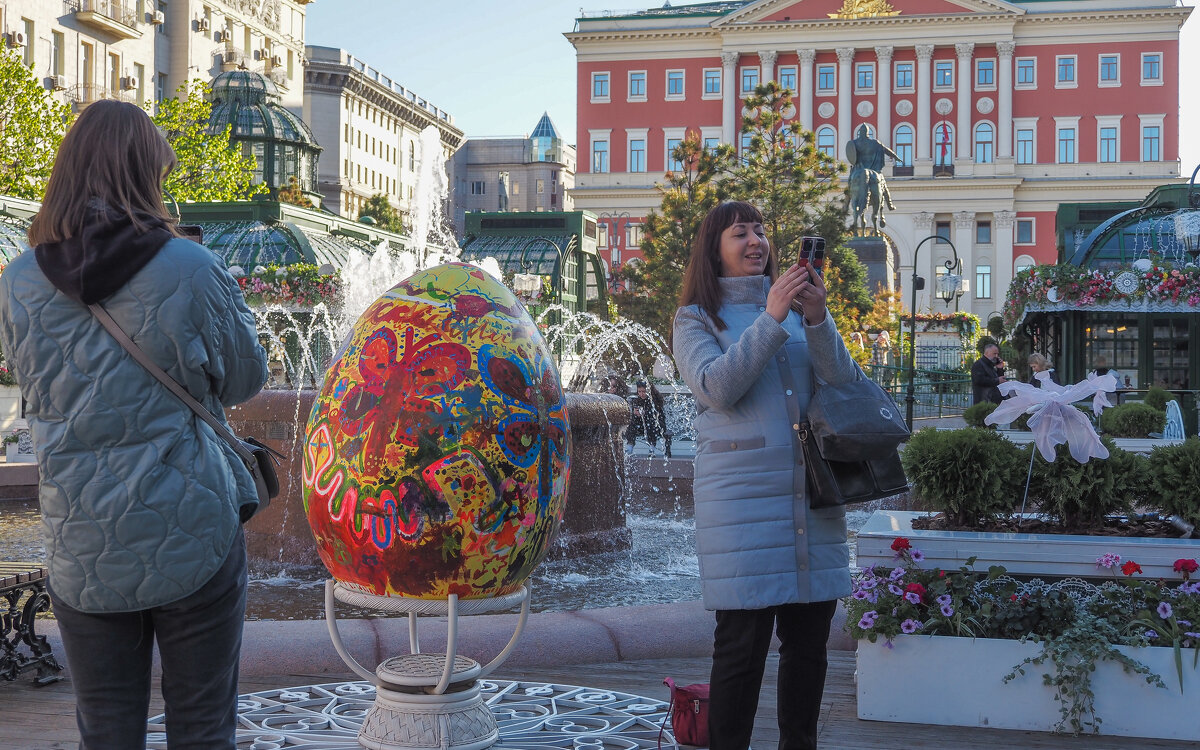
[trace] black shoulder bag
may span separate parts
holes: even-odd
[[[810,401],[806,419],[799,419],[798,399],[794,396],[786,400],[805,463],[810,508],[818,509],[865,502],[895,495],[907,491],[909,486],[899,458],[898,446],[911,435],[893,399],[855,364],[858,379],[842,384],[817,383]],[[786,363],[780,363],[781,372],[787,368]]]
[[[252,437],[240,439],[236,436],[183,388],[177,381],[155,364],[126,334],[104,308],[97,304],[90,304],[89,308],[93,314],[110,333],[133,357],[139,364],[158,380],[211,427],[221,439],[227,443],[249,471],[254,480],[259,502],[255,505],[244,505],[239,508],[240,519],[243,524],[258,512],[268,507],[270,500],[279,494],[279,484],[274,463],[286,457]]]

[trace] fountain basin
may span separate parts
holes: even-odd
[[[630,421],[629,407],[621,397],[607,394],[566,394],[566,402],[573,438],[573,455],[565,518],[550,555],[557,556],[590,554],[630,547],[631,534],[625,523],[624,489],[627,481],[622,438],[623,429]],[[254,436],[288,457],[277,467],[281,490],[270,506],[246,524],[247,551],[252,563],[281,563],[286,565],[317,566],[321,565],[303,506],[302,459],[304,429],[318,392],[314,389],[292,390],[264,390],[250,400],[226,412],[235,434]]]

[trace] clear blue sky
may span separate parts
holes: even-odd
[[[470,137],[520,135],[530,132],[545,110],[568,143],[575,143],[575,55],[573,46],[561,35],[572,30],[581,5],[587,10],[648,8],[662,5],[658,0],[614,0],[610,3],[582,0],[445,0],[436,3],[414,0],[318,0],[308,6],[307,41],[311,44],[341,47],[453,115],[456,123]],[[1181,171],[1187,177],[1200,161],[1200,11],[1187,21],[1181,34]]]

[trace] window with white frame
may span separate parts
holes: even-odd
[[[717,149],[720,144],[720,137],[708,136],[703,139],[703,149],[710,154],[715,154]]]
[[[1019,89],[1032,89],[1036,88],[1037,70],[1037,59],[1033,57],[1025,57],[1021,58],[1016,58],[1016,74],[1014,88]]]
[[[610,171],[609,162],[609,144],[607,139],[592,141],[592,167],[591,171],[594,173],[607,173]]]
[[[934,90],[953,90],[954,86],[954,61],[950,60],[938,60],[934,62]]]
[[[1097,140],[1098,146],[1097,161],[1104,163],[1114,163],[1120,161],[1120,116],[1097,116]]]
[[[817,150],[823,153],[830,158],[836,158],[837,154],[836,132],[832,126],[824,125],[819,128],[817,132],[816,142]]]
[[[639,138],[631,138],[628,143],[629,155],[628,172],[647,172],[646,157],[646,141],[644,137]]]
[[[935,244],[951,244],[951,226],[949,221],[939,221],[935,223],[935,229],[934,234],[936,238]]]
[[[674,154],[677,148],[679,148],[683,141],[682,137],[673,137],[667,136],[665,144],[665,158],[664,162],[668,171],[679,173],[683,171],[683,162],[675,158]]]
[[[798,91],[797,86],[797,70],[796,66],[782,66],[778,68],[778,82],[781,87],[794,93]]]
[[[644,230],[643,225],[630,223],[625,225],[626,241],[626,248],[639,248],[644,235]]]
[[[1022,271],[1027,270],[1034,267],[1035,263],[1033,258],[1027,254],[1023,254],[1014,259],[1014,273],[1018,273]]]
[[[707,68],[703,70],[704,88],[702,98],[707,99],[711,99],[720,98],[722,91],[722,72],[720,68]]]
[[[471,195],[485,195],[486,191],[486,181],[482,180],[477,180],[471,182]]]
[[[739,151],[739,155],[742,165],[747,164],[749,160],[749,153],[753,136],[751,133],[742,133],[740,138]]]
[[[817,86],[816,89],[818,95],[832,95],[836,94],[837,88],[837,82],[836,65],[830,64],[822,64],[817,66],[816,73]]]
[[[647,97],[646,83],[647,81],[647,72],[643,70],[641,71],[630,71],[628,77],[628,101],[646,101]]]
[[[897,93],[910,92],[914,90],[914,63],[910,61],[902,61],[894,63],[894,75],[893,90]]]
[[[591,103],[605,103],[610,101],[610,72],[593,72],[591,79]]]
[[[976,264],[975,295],[977,299],[986,299],[991,298],[992,294],[991,286],[992,268],[990,264]]]
[[[914,135],[914,131],[912,127],[906,123],[896,126],[893,138],[893,149],[898,158],[895,161],[895,167],[912,167]]]
[[[1062,164],[1070,164],[1077,163],[1076,145],[1077,137],[1077,129],[1074,127],[1061,126],[1057,128],[1057,163]]]
[[[1063,56],[1057,56],[1055,64],[1056,70],[1055,84],[1057,88],[1073,88],[1077,87],[1077,77],[1076,73],[1077,59],[1076,55],[1067,55]]]
[[[953,127],[949,122],[943,121],[936,124],[933,131],[933,153],[935,166],[952,166],[954,157],[954,132]]]
[[[986,121],[981,121],[976,126],[974,132],[974,162],[981,164],[994,163],[994,149],[995,131],[993,125]]]
[[[759,77],[760,71],[759,67],[753,66],[740,68],[740,91],[743,96],[751,95],[759,84]]]
[[[1115,53],[1099,55],[1098,65],[1099,67],[1099,81],[1098,85],[1101,87],[1113,87],[1120,86],[1120,55]]]
[[[996,59],[977,59],[975,62],[975,90],[995,90],[996,86]]]
[[[1141,161],[1146,162],[1156,162],[1163,160],[1162,149],[1164,123],[1165,115],[1140,115],[1141,147]]]
[[[1141,86],[1159,86],[1163,85],[1162,67],[1162,54],[1158,52],[1150,52],[1141,54]]]
[[[1035,164],[1037,159],[1036,147],[1037,133],[1037,118],[1033,116],[1028,118],[1013,118],[1014,138],[1014,156],[1017,164]]]
[[[856,63],[854,67],[854,89],[855,93],[861,93],[865,94],[874,93],[875,89],[875,63],[866,62]]]
[[[992,226],[990,221],[977,221],[975,229],[975,245],[988,245],[992,244]]]
[[[1020,245],[1030,245],[1034,243],[1035,233],[1035,218],[1017,218],[1015,222],[1014,233],[1014,243]]]
[[[682,70],[668,70],[666,73],[666,100],[682,100],[685,96],[685,72]]]

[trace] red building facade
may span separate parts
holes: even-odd
[[[888,214],[887,234],[903,279],[911,271],[914,248],[934,233],[952,240],[970,289],[959,304],[985,318],[999,311],[1013,273],[1024,266],[1057,260],[1054,218],[1058,203],[1139,200],[1154,186],[1178,177],[1178,32],[1191,10],[1164,0],[1150,0],[1130,9],[1110,0],[769,0],[747,0],[586,15],[567,36],[577,49],[578,166],[575,206],[596,212],[608,230],[601,251],[613,266],[637,260],[641,221],[659,202],[658,191],[674,144],[692,130],[708,143],[738,144],[742,101],[760,81],[775,80],[794,91],[795,121],[815,134],[818,147],[842,160],[854,130],[864,123],[901,157],[885,169],[897,210]],[[916,272],[930,279],[951,255],[948,243],[926,243]],[[931,283],[918,299],[918,309],[930,309]]]

